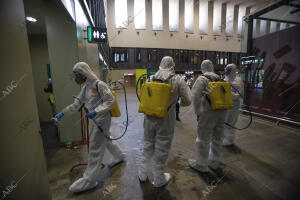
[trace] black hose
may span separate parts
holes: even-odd
[[[149,75],[147,74],[142,74],[139,78],[136,84],[136,94],[139,101],[140,101],[140,98],[138,92],[138,86],[141,79],[142,78],[145,76]]]
[[[250,120],[249,122],[245,127],[241,128],[234,127],[234,126],[230,124],[225,122],[225,125],[229,126],[234,129],[239,130],[244,130],[248,128],[249,128],[252,123],[252,114],[251,110],[247,101],[244,103],[246,104],[246,108],[249,112]],[[239,93],[240,96],[244,99],[243,95],[242,95],[238,89],[231,85],[232,88]]]
[[[123,87],[125,99],[126,115],[126,124],[125,129],[121,136],[114,138],[109,137],[107,136],[108,139],[113,140],[118,140],[122,138],[125,134],[127,130],[129,121],[128,116],[128,112],[127,101],[127,97],[126,90],[124,84],[119,81],[116,82],[118,83]]]
[[[124,84],[119,81],[116,82],[118,83],[123,87],[125,98],[126,115],[127,120],[126,121],[126,126],[124,131],[121,136],[120,136],[116,138],[111,138],[111,137],[104,134],[105,137],[110,140],[118,140],[122,138],[125,134],[127,130],[129,121],[128,116],[127,98],[127,96],[126,89],[124,85]],[[80,107],[79,112],[83,107],[87,114],[89,112],[87,108],[86,109],[84,102]],[[99,127],[98,124],[97,126],[102,133],[103,133],[103,130],[100,125]],[[80,102],[80,100],[77,96],[73,95],[73,97],[79,100]],[[95,121],[93,122],[96,124],[97,124]]]

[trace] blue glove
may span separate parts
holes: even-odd
[[[86,117],[90,119],[94,118],[97,114],[95,110],[92,111],[87,113],[86,116]]]
[[[63,112],[58,113],[57,115],[54,115],[56,116],[52,118],[56,124],[57,123],[58,123],[63,116],[64,116]]]

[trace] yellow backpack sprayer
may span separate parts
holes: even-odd
[[[126,117],[126,125],[124,131],[119,137],[113,138],[106,136],[104,136],[108,139],[113,140],[118,140],[122,138],[125,134],[127,130],[128,126],[128,115],[127,98],[126,89],[124,84],[120,81],[112,81],[115,83],[119,83],[123,88],[125,99]],[[121,113],[118,104],[115,91],[112,91],[113,96],[114,94],[115,99],[115,103],[114,107],[110,112],[111,117],[120,117],[121,115]],[[96,83],[96,88],[100,98],[101,98],[99,92],[98,87],[98,83]],[[98,127],[101,131],[101,127]]]
[[[205,95],[206,98],[210,105],[212,110],[224,110],[233,108],[234,104],[233,103],[231,92],[231,88],[230,83],[223,81],[218,80],[216,81],[211,80],[209,76],[201,75],[205,77],[209,80],[208,86],[209,90],[209,95]]]
[[[239,90],[237,89],[229,83],[222,80],[212,81],[209,76],[201,75],[205,77],[209,80],[208,89],[209,87],[209,95],[205,95],[206,98],[210,105],[212,110],[224,110],[233,108],[234,104],[233,103],[231,92],[231,88],[232,88],[239,93],[239,94],[243,99],[243,97]],[[246,106],[249,111],[250,119],[248,125],[242,128],[237,128],[230,124],[225,122],[225,125],[229,126],[232,128],[239,130],[243,130],[249,128],[252,123],[252,113],[250,109],[248,104],[246,102]]]
[[[139,113],[143,113],[147,115],[160,118],[164,118],[165,117],[167,113],[169,108],[168,109],[171,93],[172,87],[170,83],[169,85],[169,80],[164,81],[157,79],[153,78],[152,82],[147,82],[142,85],[140,93],[140,98],[137,93],[138,99],[140,100],[139,110],[138,111]],[[147,74],[144,74],[138,79],[137,86],[141,78]],[[136,92],[137,92],[137,88],[136,87]]]

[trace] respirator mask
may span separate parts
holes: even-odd
[[[230,67],[226,67],[228,68],[225,68],[225,75],[227,75],[227,76],[231,74],[232,70]]]
[[[74,78],[76,83],[79,84],[79,85],[84,83],[85,82],[87,78],[79,73],[75,72],[74,73]]]

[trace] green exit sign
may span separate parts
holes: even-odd
[[[107,29],[105,28],[96,27],[88,26],[87,29],[87,38],[89,43],[102,43],[107,41]]]

